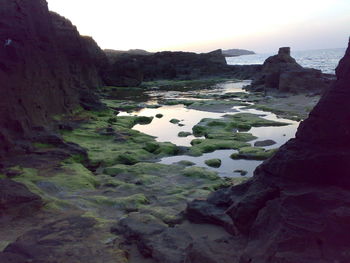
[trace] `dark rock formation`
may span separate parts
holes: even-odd
[[[96,234],[95,226],[97,222],[91,218],[75,216],[71,216],[66,218],[60,219],[36,229],[29,231],[20,237],[14,242],[8,245],[0,255],[0,263],[19,263],[40,262],[44,263],[83,262],[89,263],[100,262],[112,263],[125,262],[116,252],[116,248],[110,245],[106,245],[100,240]]]
[[[295,59],[290,56],[290,47],[283,47],[279,49],[278,55],[269,57],[264,63],[262,67],[261,73],[256,76],[250,88],[250,89],[254,90],[277,89],[280,91],[297,93],[302,92],[308,92],[323,91],[330,86],[334,79],[334,75],[324,74],[319,70],[304,68],[295,61]]]
[[[21,0],[2,0],[0,7],[0,123],[0,156],[7,156],[11,153],[22,151],[21,141],[35,134],[35,127],[48,127],[51,121],[52,116],[69,112],[80,105],[88,109],[96,109],[102,106],[93,93],[93,89],[101,85],[102,81],[99,71],[107,61],[104,54],[91,38],[81,37],[75,27],[67,20],[54,13],[49,13],[46,1],[42,0],[25,1]]]
[[[262,65],[229,65],[229,66],[231,69],[232,73],[231,77],[243,80],[248,80],[255,79],[258,74],[260,74],[260,73],[262,69]]]
[[[126,54],[122,53],[123,54],[113,53],[107,53],[109,62],[109,66],[103,74],[104,81],[106,85],[110,86],[133,87],[139,86],[143,80],[143,73],[139,62],[137,57],[145,57],[143,56]]]
[[[254,66],[246,70],[244,66],[238,67],[228,66],[220,49],[212,52],[199,54],[188,52],[160,52],[150,55],[138,55],[122,53],[122,54],[110,52],[106,53],[112,65],[106,73],[105,78],[106,83],[110,85],[119,85],[134,86],[143,80],[147,81],[163,79],[193,79],[215,77],[232,77],[236,71],[242,75],[249,75]]]
[[[131,213],[128,217],[121,219],[118,224],[111,228],[111,232],[123,235],[129,243],[134,242],[143,256],[147,257],[151,257],[158,262],[180,263],[184,262],[186,256],[186,252],[192,241],[192,237],[185,231],[176,227],[170,228],[161,221],[152,216],[138,213]]]
[[[104,51],[109,58],[113,58],[116,55],[124,54],[137,55],[150,55],[154,53],[150,52],[149,52],[145,50],[141,49],[132,49],[124,51],[120,50],[106,49]]]
[[[0,179],[0,218],[14,216],[18,217],[25,216],[29,215],[39,209],[43,204],[43,202],[39,196],[30,192],[25,185],[16,182],[8,179]]]
[[[188,216],[192,221],[197,221],[191,214],[203,214],[207,206],[212,210],[223,211],[231,217],[236,237],[245,243],[238,258],[232,257],[232,263],[282,263],[303,262],[307,263],[326,262],[350,262],[349,246],[350,242],[350,191],[350,134],[349,130],[350,110],[350,46],[350,42],[348,49],[336,70],[337,80],[326,92],[320,101],[310,114],[309,118],[301,123],[295,138],[286,143],[274,156],[258,167],[253,178],[244,184],[220,190],[214,193],[198,207],[199,211],[193,211],[193,205],[189,205]],[[202,259],[189,261],[193,263],[206,262]],[[211,223],[215,222],[211,217],[206,222]],[[199,223],[203,222],[204,217],[200,217]],[[215,214],[216,218],[221,218],[219,214]]]
[[[222,50],[222,54],[226,57],[234,57],[244,55],[250,55],[255,54],[255,52],[243,49],[230,49],[226,50]]]

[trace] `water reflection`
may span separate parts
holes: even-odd
[[[136,125],[133,129],[156,137],[156,140],[160,142],[171,142],[179,146],[190,146],[190,142],[195,138],[194,136],[182,137],[178,137],[178,132],[192,132],[192,127],[197,124],[204,118],[221,118],[226,114],[248,113],[257,114],[264,118],[275,121],[285,122],[290,125],[277,127],[255,127],[248,131],[258,138],[250,143],[254,146],[254,142],[264,140],[274,140],[276,144],[264,147],[266,149],[271,149],[279,147],[290,139],[294,137],[299,123],[294,121],[279,118],[273,113],[252,109],[245,109],[241,106],[236,106],[232,108],[238,112],[221,113],[196,110],[187,108],[183,105],[174,105],[172,106],[163,106],[159,108],[146,108],[131,113],[131,115],[150,116],[154,117],[152,123],[145,125]],[[192,162],[201,167],[205,167],[211,170],[217,171],[219,175],[229,177],[240,176],[240,174],[234,172],[234,170],[244,170],[248,172],[247,176],[252,176],[255,169],[262,161],[246,160],[233,160],[229,157],[235,150],[218,150],[211,153],[207,153],[199,157],[185,156],[187,155],[162,158],[159,163],[170,164],[183,160],[187,160]],[[227,82],[216,85],[214,88],[208,89],[182,92],[178,91],[154,91],[148,92],[148,96],[159,99],[170,98],[191,98],[199,94],[222,94],[230,92],[246,92],[241,88],[250,83],[250,81],[244,81],[240,82]],[[223,164],[218,168],[208,167],[204,162],[209,159],[220,158]],[[180,120],[180,124],[174,124],[170,122],[171,118]],[[162,114],[163,118],[156,118],[156,114]]]

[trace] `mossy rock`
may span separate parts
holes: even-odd
[[[278,149],[265,150],[264,148],[254,147],[242,147],[244,148],[240,148],[238,153],[233,153],[230,157],[233,159],[239,159],[258,160],[265,160],[269,158],[276,153]]]
[[[196,126],[193,126],[192,131],[193,131],[193,135],[197,137],[205,136],[207,135],[207,131],[206,127],[198,125],[194,125]]]
[[[223,149],[238,149],[244,147],[249,146],[249,144],[244,142],[232,140],[226,140],[206,139],[195,139],[191,141],[192,146],[193,145],[190,149],[189,154],[194,156],[198,155],[198,153],[202,154],[203,153],[214,152],[212,151]]]
[[[205,163],[207,165],[211,167],[218,168],[221,166],[221,160],[219,159],[208,159],[210,160],[206,160]]]
[[[279,126],[290,125],[287,123],[278,122],[265,119],[258,115],[247,113],[239,113],[234,115],[226,115],[221,119],[217,119],[205,118],[201,120],[198,124],[193,127],[193,134],[198,137],[203,136],[210,139],[220,139],[235,140],[247,142],[258,138],[249,133],[241,133],[244,131],[249,131],[252,127],[273,126]]]
[[[165,115],[162,114],[156,114],[156,118],[161,118]]]
[[[179,150],[179,149],[176,145],[169,142],[160,142],[159,144],[158,142],[159,148],[154,151],[154,155],[155,154],[159,156],[165,156],[174,155],[178,154]]]
[[[284,126],[289,125],[289,123],[279,122],[265,119],[258,115],[249,113],[237,113],[239,114],[231,115],[225,115],[224,117],[229,119],[233,122],[231,124],[234,128],[235,126],[239,128],[239,126],[244,127],[258,127],[279,126]]]
[[[177,124],[181,121],[179,120],[174,118],[169,121],[169,122],[175,124]]]
[[[183,174],[184,176],[191,177],[206,179],[212,180],[216,180],[220,178],[216,172],[210,171],[204,168],[200,167],[195,167],[189,167],[185,169],[184,168]]]
[[[153,119],[153,117],[142,116],[138,116],[135,120],[136,125],[137,124],[146,125],[151,123]]]
[[[98,206],[106,206],[119,208],[128,211],[135,211],[137,210],[144,205],[146,205],[150,203],[146,196],[143,194],[135,194],[125,197],[118,197],[112,198],[114,197],[100,196],[90,196],[85,198],[87,201]]]
[[[193,134],[190,132],[186,132],[182,131],[178,133],[178,137],[187,137]]]
[[[144,149],[149,152],[152,153],[153,153],[160,148],[160,146],[158,142],[147,142],[143,149]]]

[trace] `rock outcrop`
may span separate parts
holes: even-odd
[[[232,263],[282,263],[303,262],[307,263],[320,262],[350,262],[349,246],[350,242],[350,228],[349,224],[350,214],[350,133],[348,129],[350,117],[350,106],[348,102],[350,98],[350,42],[348,49],[336,70],[337,80],[326,92],[320,101],[310,114],[309,118],[302,122],[297,132],[296,137],[287,143],[271,158],[258,167],[253,178],[247,182],[241,185],[219,190],[210,195],[207,200],[196,200],[196,205],[189,204],[188,218],[195,222],[196,218],[190,215],[195,213],[199,223],[208,222],[221,222],[224,215],[219,212],[224,210],[226,215],[230,216],[233,224],[229,231],[235,234],[238,239],[246,245],[239,251],[232,251]],[[211,212],[210,217],[206,216],[209,209]],[[192,263],[204,261],[192,260]]]
[[[235,73],[246,76],[257,69],[251,67],[247,70],[244,66],[238,67],[227,65],[225,58],[222,54],[222,50],[217,50],[212,52],[199,54],[188,52],[172,52],[168,51],[145,55],[131,54],[123,53],[121,54],[109,51],[106,53],[112,65],[106,73],[105,78],[106,83],[110,85],[117,85],[134,86],[143,80],[148,81],[163,79],[192,79],[216,77],[232,77]]]
[[[277,55],[269,57],[264,63],[262,67],[261,73],[256,76],[250,88],[252,90],[256,90],[275,89],[284,92],[300,93],[301,92],[322,92],[331,85],[334,80],[334,75],[324,74],[319,70],[308,68],[304,68],[296,62],[294,58],[291,57],[289,47],[281,47]]]
[[[103,52],[91,38],[81,37],[75,27],[66,19],[54,13],[49,13],[46,1],[42,0],[25,1],[21,0],[2,0],[0,7],[0,118],[0,157],[23,151],[23,140],[35,134],[38,128],[47,129],[53,116],[70,112],[79,106],[89,109],[96,109],[102,106],[92,91],[102,83],[100,72],[107,61]]]

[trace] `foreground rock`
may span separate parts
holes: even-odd
[[[96,222],[94,219],[77,216],[70,216],[45,225],[42,227],[28,232],[18,238],[17,240],[6,247],[3,252],[0,252],[0,262],[5,263],[21,263],[38,262],[53,263],[76,262],[97,262],[116,263],[127,262],[124,254],[110,243],[105,244],[102,239],[104,234],[96,227]]]
[[[324,74],[319,70],[308,68],[304,68],[295,61],[295,59],[290,56],[290,47],[284,47],[279,49],[279,51],[277,55],[269,57],[264,63],[260,74],[258,74],[250,87],[251,90],[260,91],[268,89],[276,89],[282,92],[289,92],[296,93],[305,92],[309,93],[316,92],[322,92],[331,85],[334,80],[333,75],[328,74]]]
[[[350,95],[350,44],[345,56],[341,61],[337,69],[337,81],[326,93],[311,113],[309,118],[300,125],[295,139],[291,140],[286,144],[270,159],[257,168],[253,179],[241,185],[217,191],[210,195],[206,201],[202,201],[200,206],[194,204],[200,201],[195,201],[187,208],[188,218],[195,222],[222,224],[218,219],[229,216],[233,224],[232,229],[240,241],[247,242],[237,258],[232,258],[232,262],[247,263],[308,262],[350,262],[350,256],[348,251],[350,227],[348,223],[350,212],[349,204],[350,200],[350,181],[349,177],[350,169],[350,153],[349,149],[350,137],[347,128],[350,117],[350,106],[348,102]],[[216,221],[209,217],[193,215],[204,215],[209,209],[216,212],[225,211],[222,215],[215,214]],[[206,261],[194,259],[192,263]]]
[[[186,250],[192,242],[191,236],[185,231],[175,227],[173,228],[168,228],[164,223],[152,216],[138,213],[134,213],[119,221],[119,223],[111,229],[112,233],[121,234],[126,238],[128,242],[135,242],[137,245],[139,250],[144,257],[151,257],[158,262],[180,263],[185,261],[186,255]]]

